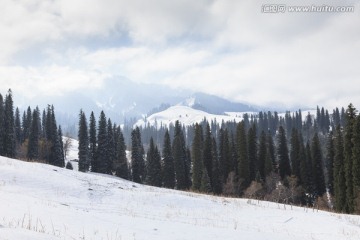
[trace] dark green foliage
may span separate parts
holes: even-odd
[[[15,132],[14,111],[12,95],[12,91],[10,90],[9,89],[8,93],[5,98],[4,119],[4,123],[3,121],[4,126],[3,131],[4,129],[3,152],[4,156],[11,157],[11,158],[15,157],[15,137],[16,139]]]
[[[141,141],[140,129],[137,127],[132,131],[131,136],[132,147],[131,156],[132,177],[133,182],[142,183],[145,179],[145,163],[143,155],[143,147]]]
[[[203,149],[202,128],[198,123],[197,124],[196,122],[194,132],[195,130],[194,137],[192,144],[192,158],[193,162],[192,167],[193,165],[192,174],[192,189],[196,191],[199,191],[201,186],[202,176],[202,171],[204,167],[203,162],[202,149]]]
[[[204,166],[201,182],[200,191],[206,193],[210,193],[212,191],[211,187],[210,178],[205,167]]]
[[[353,165],[352,150],[354,145],[352,139],[353,139],[354,131],[353,133],[355,119],[356,117],[356,110],[351,103],[350,103],[347,110],[346,111],[346,124],[344,130],[344,167],[346,183],[346,213],[350,213],[354,212],[354,208],[353,175],[353,169],[352,171]]]
[[[248,186],[248,184],[250,184],[249,176],[250,178],[249,164],[247,146],[247,139],[245,129],[244,120],[237,125],[236,136],[237,134],[237,144],[236,142],[238,161],[238,171],[239,179],[243,179],[244,187]]]
[[[330,131],[329,135],[328,135],[326,148],[327,152],[326,157],[326,165],[328,176],[328,186],[329,190],[332,195],[334,194],[334,190],[333,181],[334,183],[333,167],[335,155],[334,137],[332,131]]]
[[[269,131],[267,135],[267,159],[270,158],[272,165],[270,170],[270,167],[266,167],[267,171],[266,169],[267,176],[272,170],[276,172],[277,172],[278,169],[275,154],[275,148],[274,143],[271,132]]]
[[[255,180],[257,171],[258,171],[257,148],[257,143],[256,128],[254,123],[250,129],[249,127],[248,136],[248,142],[247,140],[248,146],[248,151],[249,171],[249,178],[250,182]]]
[[[98,172],[98,167],[96,159],[97,145],[97,139],[96,126],[96,122],[93,111],[91,113],[90,117],[89,132],[90,155],[91,171],[94,172]]]
[[[90,163],[90,158],[89,160],[90,155],[89,144],[88,127],[86,118],[85,114],[81,109],[79,117],[79,122],[78,141],[79,141],[78,148],[79,172],[80,171],[85,172],[89,171]]]
[[[223,183],[226,183],[228,176],[231,171],[235,171],[235,169],[232,163],[232,159],[230,145],[228,133],[228,131],[226,128],[225,130],[221,128],[220,130],[219,137],[219,155],[220,171]]]
[[[346,183],[344,167],[344,152],[343,137],[340,125],[338,125],[336,129],[335,144],[335,153],[333,167],[333,173],[334,179],[333,186],[334,184],[335,205],[335,209],[340,212],[345,212],[346,210]]]
[[[217,145],[215,139],[216,138],[212,138],[212,178],[212,191],[216,194],[220,194],[222,191],[222,183],[221,179],[219,162],[217,150]]]
[[[205,168],[206,168],[208,175],[209,176],[211,185],[213,185],[212,168],[212,158],[213,160],[212,151],[212,137],[209,124],[207,124],[206,127],[205,132],[205,136],[203,146],[203,153],[202,151],[203,157],[203,163]]]
[[[59,167],[63,167],[65,166],[63,150],[62,149],[62,140],[59,135],[55,117],[54,106],[48,106],[47,117],[46,125],[47,131],[46,130],[47,141],[50,146],[50,151],[48,157],[48,163]],[[37,109],[36,111],[38,116],[40,116],[40,111]],[[38,119],[38,128],[39,130],[40,123],[40,119]]]
[[[0,95],[0,155],[3,156],[4,154],[4,114],[5,114],[3,98],[1,94]]]
[[[353,129],[353,135],[352,144],[353,142],[352,155],[353,164],[352,168],[353,182],[354,199],[359,199],[360,195],[360,115],[358,115],[355,120],[354,122]],[[360,207],[360,202],[356,201],[354,201],[354,208],[355,212],[359,213]]]
[[[38,114],[39,114],[35,109],[31,117],[33,118],[31,123],[30,130],[28,145],[27,154],[27,158],[30,160],[35,160],[39,158],[39,134],[38,123],[37,123],[39,120]]]
[[[189,179],[188,181],[189,176],[187,176],[186,163],[186,153],[184,136],[179,121],[176,121],[175,126],[174,133],[174,137],[172,146],[172,150],[174,159],[175,174],[176,182],[176,187],[181,190],[186,189],[189,187]]]
[[[115,158],[113,164],[113,168],[115,171],[115,175],[124,179],[129,179],[129,168],[127,159],[126,154],[126,147],[125,142],[122,131],[121,131],[120,127],[117,127],[114,135],[116,140],[115,143],[116,141],[115,147],[116,145],[115,154]]]
[[[279,172],[281,179],[283,179],[287,176],[289,176],[291,175],[291,171],[289,157],[287,143],[285,132],[284,128],[281,125],[279,128],[278,138],[277,136],[278,144],[277,153],[279,165]]]
[[[298,178],[298,179],[302,178],[300,176],[300,143],[299,139],[298,132],[295,128],[292,129],[291,138],[291,144],[290,157],[292,169],[292,174]]]
[[[107,120],[105,115],[103,111],[101,111],[100,116],[98,123],[98,133],[97,138],[98,142],[96,156],[96,161],[93,162],[95,163],[94,170],[95,172],[107,174],[111,174],[110,168],[109,165],[109,155],[107,125]]]
[[[160,154],[157,148],[154,144],[153,138],[150,139],[150,144],[149,148],[147,152],[147,160],[146,165],[147,169],[146,174],[147,172],[146,178],[146,182],[148,185],[160,187],[162,182],[161,175],[161,163]]]
[[[173,189],[175,186],[175,177],[174,160],[172,154],[171,143],[170,136],[168,130],[166,130],[164,137],[164,141],[162,154],[163,160],[163,175],[162,173],[163,179],[163,185],[165,188],[169,188]]]
[[[258,160],[258,171],[260,175],[260,179],[265,180],[266,175],[271,172],[272,164],[271,159],[269,154],[268,154],[266,141],[267,141],[265,132],[263,130],[260,135],[259,145]]]
[[[308,164],[306,151],[306,147],[304,146],[303,139],[302,135],[300,134],[299,138],[300,146],[299,152],[300,170],[300,175],[298,179],[299,180],[299,184],[302,185],[305,190],[305,191],[309,192],[310,183],[309,176],[309,168]],[[309,146],[309,150],[310,152],[310,148]]]
[[[319,139],[317,134],[316,132],[312,140],[311,150],[312,154],[312,158],[313,164],[312,163],[313,177],[314,195],[317,196],[322,196],[326,191],[324,176],[323,166],[322,161],[322,153]]]
[[[20,116],[20,112],[18,108],[16,108],[15,113],[15,134],[16,144],[18,147],[21,143],[22,139],[22,130]]]
[[[111,119],[108,119],[107,128],[107,145],[108,143],[107,150],[107,171],[105,171],[109,174],[113,174],[111,173],[116,170],[113,169],[113,163],[115,159],[115,146],[114,131]]]

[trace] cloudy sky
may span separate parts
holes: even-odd
[[[337,106],[345,106],[350,102],[360,109],[360,1],[316,0],[309,1],[289,0],[253,0],[249,1],[229,0],[182,0],[178,1],[160,0],[146,1],[142,0],[0,0],[0,90],[3,94],[10,87],[19,95],[29,97],[45,94],[56,94],[90,86],[94,88],[101,87],[104,82],[115,76],[120,76],[139,82],[164,84],[177,88],[188,88],[224,97],[236,101],[265,106],[324,106],[330,108]],[[268,4],[311,5],[354,6],[355,11],[350,13],[262,13],[262,5]]]

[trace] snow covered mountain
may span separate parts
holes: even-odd
[[[33,239],[47,240],[54,239],[109,239],[114,240],[125,239],[148,240],[155,239],[159,240],[178,239],[184,240],[191,239],[211,239],[284,240],[292,240],[315,239],[321,240],[356,239],[360,236],[360,216],[338,214],[274,203],[243,199],[226,198],[145,186],[106,175],[77,172],[43,164],[24,162],[0,156],[0,239],[14,239],[18,240]]]

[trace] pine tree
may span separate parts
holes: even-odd
[[[99,171],[98,168],[96,156],[97,150],[97,139],[96,126],[96,122],[93,111],[92,113],[91,111],[89,127],[89,135],[90,153],[90,158],[89,160],[91,164],[91,171],[93,172],[97,172]]]
[[[272,135],[270,131],[269,131],[267,135],[267,158],[270,158],[272,165],[272,170],[276,172],[277,172],[278,168],[275,155],[275,147]]]
[[[117,137],[116,152],[116,156],[114,162],[115,175],[124,179],[129,179],[129,170],[128,163],[126,155],[126,147],[124,137],[122,132],[121,131],[120,127],[117,127],[116,133],[115,136]]]
[[[171,142],[169,132],[167,128],[164,136],[163,153],[163,175],[162,173],[163,179],[163,185],[166,189],[167,188],[173,189],[175,186],[175,179],[174,160],[172,154]]]
[[[212,191],[211,186],[210,180],[209,176],[205,167],[204,166],[201,182],[200,191],[206,193],[210,193]]]
[[[309,168],[307,160],[306,147],[304,146],[302,134],[300,134],[299,139],[300,147],[299,152],[300,166],[300,171],[299,184],[302,185],[306,192],[309,192],[310,183],[308,175],[309,175]],[[310,145],[309,148],[310,150]]]
[[[256,127],[254,123],[250,129],[249,127],[248,136],[248,150],[249,170],[249,180],[251,181],[255,180],[257,172],[258,172],[257,148],[257,144]]]
[[[243,179],[244,187],[247,187],[250,182],[250,173],[248,156],[247,143],[247,139],[245,130],[244,121],[241,121],[237,126],[237,132],[236,130],[237,138],[237,142],[236,146],[237,146],[238,166],[238,171],[239,179]]]
[[[107,120],[104,112],[102,111],[101,111],[98,123],[98,133],[97,137],[98,143],[96,156],[96,166],[97,172],[107,174],[112,174],[109,170],[109,156],[108,139],[107,124]]]
[[[3,98],[1,94],[0,95],[0,156],[4,156],[4,117],[5,119],[4,114],[5,114]]]
[[[259,145],[258,160],[258,169],[260,176],[260,177],[263,181],[267,175],[267,174],[271,172],[272,164],[271,159],[269,154],[267,154],[266,136],[265,132],[263,130],[260,135]]]
[[[29,138],[27,153],[27,158],[30,160],[35,160],[39,158],[39,133],[38,124],[37,122],[39,118],[38,115],[38,113],[35,109],[32,115],[32,122],[31,122]]]
[[[235,171],[235,169],[232,165],[232,160],[231,162],[232,157],[231,154],[229,138],[228,134],[228,130],[226,129],[221,128],[219,132],[219,157],[220,169],[223,183],[226,183],[228,176],[231,171]]]
[[[313,174],[314,194],[316,196],[322,196],[326,191],[324,176],[322,160],[322,155],[320,143],[317,132],[315,134],[312,140],[311,150],[312,154],[312,158],[313,164],[312,163],[313,169]]]
[[[18,147],[21,143],[22,139],[22,130],[20,116],[20,112],[18,106],[15,111],[15,130],[16,144]]]
[[[360,115],[358,115],[354,121],[353,128],[353,137],[352,141],[353,145],[352,152],[352,157],[353,165],[352,170],[353,180],[353,184],[354,200],[355,198],[354,205],[354,210],[357,214],[358,213],[360,212]]]
[[[334,184],[335,205],[335,209],[340,212],[345,212],[346,210],[346,183],[344,165],[344,149],[343,136],[341,130],[340,124],[339,124],[336,129],[335,146],[335,153],[333,167],[333,173],[334,179],[333,186]]]
[[[192,167],[193,165],[192,178],[192,183],[193,181],[192,189],[195,191],[199,191],[201,186],[202,175],[202,171],[204,167],[203,162],[202,150],[203,146],[202,131],[202,127],[197,123],[196,122],[194,132],[195,130],[194,137],[192,144],[192,158],[193,162]]]
[[[221,194],[222,190],[222,184],[221,179],[219,162],[217,150],[217,146],[215,138],[213,136],[212,141],[212,178],[213,176],[212,191],[216,194]]]
[[[5,98],[4,127],[4,134],[3,147],[4,155],[11,158],[15,157],[15,128],[14,123],[15,125],[14,118],[14,110],[13,105],[12,92],[10,88]]]
[[[107,164],[107,171],[105,171],[109,174],[112,174],[113,171],[115,171],[115,169],[113,169],[113,163],[115,159],[115,143],[113,126],[110,118],[108,119],[107,128],[107,145],[108,143],[107,150],[108,148],[107,157],[108,155]]]
[[[284,128],[281,126],[279,127],[278,142],[278,146],[277,151],[279,166],[279,172],[281,179],[283,179],[287,176],[289,176],[291,175],[291,171],[289,157],[287,143],[285,132]]]
[[[176,183],[177,189],[178,189],[182,190],[187,188],[188,186],[188,177],[186,174],[186,153],[184,136],[180,125],[179,121],[176,121],[175,126],[174,133],[174,137],[172,147],[174,149],[172,149],[174,160],[175,173]]]
[[[292,169],[292,174],[298,178],[299,180],[300,178],[300,144],[299,140],[298,131],[294,128],[292,129],[291,140],[291,144],[290,157]]]
[[[353,180],[353,161],[352,154],[353,146],[353,141],[352,141],[354,133],[353,132],[355,119],[356,117],[356,110],[351,103],[350,103],[347,110],[346,109],[346,113],[345,117],[346,117],[344,140],[344,165],[346,184],[346,212],[349,213],[353,213],[354,211],[354,194],[353,189],[354,191]]]
[[[85,114],[82,110],[80,110],[79,121],[78,142],[79,140],[78,149],[79,167],[79,171],[85,172],[89,171],[90,163],[89,155],[90,157],[89,148],[89,142],[88,129],[87,122]]]
[[[327,143],[326,150],[327,148],[326,161],[326,166],[328,174],[328,181],[329,191],[333,196],[334,192],[334,188],[333,183],[334,181],[333,168],[335,153],[334,138],[333,133],[331,130],[330,132],[327,139]]]
[[[154,144],[154,143],[152,136],[150,140],[150,144],[149,148],[147,152],[147,169],[146,182],[148,185],[160,187],[161,185],[161,171],[160,154],[157,148]]]
[[[59,163],[60,165],[58,166],[63,167],[65,166],[65,155],[63,145],[64,147],[63,141],[63,137],[61,125],[59,125],[58,128],[58,137],[60,146],[59,150],[60,150],[59,159]]]
[[[141,141],[140,129],[137,126],[131,133],[131,140],[132,144],[131,159],[132,175],[132,179],[134,182],[141,183],[145,180],[145,167],[144,169],[145,164],[143,156],[143,149]]]

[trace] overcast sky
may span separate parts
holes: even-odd
[[[356,108],[360,108],[360,1],[339,1],[253,0],[249,1],[231,0],[182,0],[178,1],[160,0],[60,0],[0,0],[0,89],[3,95],[10,86],[19,95],[32,96],[42,94],[55,94],[85,87],[101,87],[104,81],[114,76],[122,76],[137,82],[157,83],[214,94],[236,101],[265,106],[281,105],[286,107],[319,105],[331,108],[353,102]],[[295,5],[342,5],[355,7],[354,13],[261,13],[262,6],[268,3]]]

